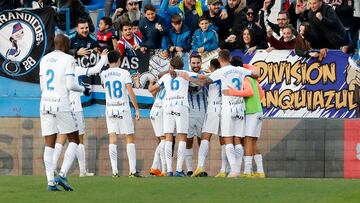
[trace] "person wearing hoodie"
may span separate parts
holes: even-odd
[[[183,23],[180,15],[176,14],[171,17],[171,27],[169,31],[169,35],[167,36],[166,37],[166,43],[164,47],[163,45],[163,49],[167,49],[168,50],[172,53],[176,53],[180,57],[181,57],[183,52],[189,52],[191,48],[191,33],[190,31]]]
[[[144,6],[144,12],[145,16],[146,17],[141,20],[139,25],[142,36],[141,51],[144,52],[148,49],[160,49],[162,44],[158,42],[162,42],[163,37],[168,34],[168,30],[165,25],[162,18],[156,14],[156,9],[153,5],[149,4]]]
[[[210,25],[209,19],[206,18],[206,16],[201,16],[199,19],[199,29],[195,31],[194,35],[193,36],[192,47],[193,51],[202,54],[205,52],[209,52],[214,50],[218,48],[219,47],[218,36],[215,30],[212,25]]]

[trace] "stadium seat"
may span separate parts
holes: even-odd
[[[105,0],[91,0],[91,1],[90,5],[85,6],[87,10],[91,11],[93,10],[102,9],[104,8]]]

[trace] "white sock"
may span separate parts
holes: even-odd
[[[166,144],[165,140],[161,140],[161,142],[159,144],[159,150],[161,165],[161,169],[163,173],[166,173],[167,169],[166,171],[166,160],[165,156],[166,158],[165,153],[165,142]]]
[[[261,154],[256,154],[254,157],[254,158],[256,165],[257,169],[257,173],[264,173],[263,165],[263,161],[262,156]]]
[[[180,172],[183,171],[183,168],[182,168],[185,157],[186,146],[186,142],[184,141],[179,141],[177,157],[177,160],[176,171]]]
[[[155,169],[159,169],[160,157],[160,142],[157,146],[155,151],[154,154],[153,162],[151,168]]]
[[[109,153],[111,164],[112,169],[112,173],[114,174],[118,173],[117,162],[117,145],[115,144],[109,144]]]
[[[185,161],[187,169],[187,171],[193,171],[192,160],[193,154],[193,150],[192,148],[190,149],[185,149]]]
[[[85,155],[85,148],[83,144],[79,144],[77,149],[76,156],[77,157],[80,171],[80,173],[85,173],[86,171],[86,164],[85,160],[86,162]]]
[[[127,152],[129,163],[129,167],[130,173],[136,173],[136,152],[135,145],[134,143],[131,143],[127,144]]]
[[[53,164],[53,170],[54,172],[57,168],[57,164],[62,151],[63,145],[59,143],[56,143],[55,146],[53,154],[52,162]]]
[[[165,144],[165,152],[166,160],[167,172],[172,172],[172,142],[170,141],[166,141]]]
[[[73,142],[69,142],[68,146],[65,152],[64,156],[63,165],[62,163],[61,169],[59,175],[63,177],[66,177],[67,173],[69,170],[74,160],[76,155],[76,151],[78,146],[79,145]]]
[[[220,172],[226,172],[227,160],[226,154],[225,145],[221,145],[221,167]]]
[[[244,173],[249,174],[253,173],[252,172],[252,158],[254,157],[250,156],[244,156]]]
[[[236,172],[239,174],[240,174],[242,163],[242,161],[244,153],[243,146],[240,144],[236,145],[235,146],[236,162],[236,170],[237,168]]]
[[[226,155],[230,165],[231,171],[232,172],[236,172],[237,170],[236,158],[235,149],[233,144],[227,144],[225,145]]]
[[[207,140],[201,140],[201,143],[199,148],[198,157],[198,166],[196,167],[201,167],[203,168],[205,164],[205,161],[207,156],[209,145],[209,141]]]
[[[45,147],[45,148],[43,156],[45,168],[47,180],[48,181],[48,185],[54,185],[54,178],[53,161],[52,163],[53,159],[54,148],[53,148],[46,146]]]

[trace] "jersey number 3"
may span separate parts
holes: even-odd
[[[112,86],[111,88],[110,81],[107,81],[105,84],[105,85],[108,90],[109,96],[111,99],[113,95],[116,98],[121,98],[122,96],[122,83],[119,81],[113,81]],[[113,88],[113,92],[112,90]]]

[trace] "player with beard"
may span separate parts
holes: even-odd
[[[191,176],[193,173],[193,168],[192,164],[193,156],[193,140],[195,136],[198,140],[198,143],[200,143],[201,132],[205,116],[206,111],[208,91],[208,87],[200,87],[194,84],[190,83],[188,99],[189,99],[189,109],[190,107],[189,116],[189,132],[188,132],[185,155],[185,161],[187,168],[187,176]],[[191,71],[195,73],[204,75],[206,73],[200,69],[202,63],[200,55],[195,53],[190,56],[190,67]]]
[[[240,172],[243,149],[240,138],[244,136],[243,130],[244,126],[244,110],[245,110],[243,98],[234,96],[222,95],[221,118],[221,127],[222,135],[224,138],[226,155],[231,167],[231,173],[227,176],[231,178],[240,176]],[[240,90],[245,76],[258,77],[258,72],[247,70],[241,67],[235,67],[230,64],[231,55],[229,50],[220,50],[218,58],[221,68],[212,73],[210,76],[203,80],[192,78],[186,75],[186,73],[182,73],[181,76],[200,86],[206,86],[220,80],[222,92],[230,87],[234,89]]]

